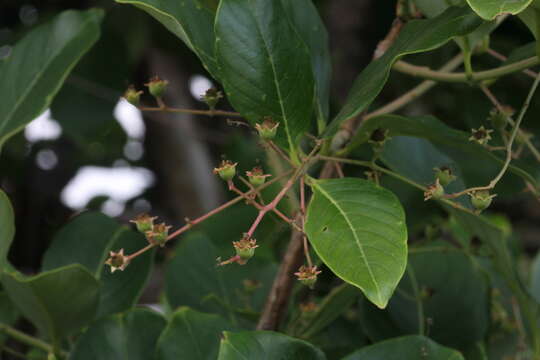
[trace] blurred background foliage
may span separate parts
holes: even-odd
[[[41,258],[58,230],[76,214],[90,209],[100,211],[125,223],[139,213],[148,211],[176,227],[184,223],[186,217],[196,217],[220,204],[231,196],[211,172],[223,156],[238,162],[240,171],[250,170],[254,165],[265,163],[265,153],[247,128],[230,125],[224,119],[178,114],[141,114],[133,107],[119,100],[129,83],[141,88],[155,74],[171,83],[166,99],[171,106],[205,110],[200,97],[213,82],[193,53],[159,23],[135,7],[116,4],[112,1],[60,0],[3,0],[0,4],[0,58],[9,54],[10,47],[29,30],[65,9],[99,7],[107,10],[101,38],[70,75],[48,111],[7,142],[0,156],[0,185],[7,193],[15,208],[17,232],[9,257],[14,266],[29,273],[41,268]],[[393,1],[365,0],[317,0],[316,4],[329,31],[333,68],[331,106],[333,115],[341,107],[355,77],[371,60],[376,45],[386,34],[395,16]],[[478,89],[466,84],[441,84],[400,112],[407,115],[433,114],[451,127],[468,131],[485,123],[492,106]],[[194,234],[180,240],[179,253],[172,266],[178,270],[185,268],[188,260],[206,270],[210,265],[196,263],[198,253],[226,256],[232,251],[230,245],[249,225],[256,212],[240,204],[208,221]],[[540,244],[540,206],[528,193],[506,196],[503,188],[491,210],[507,218],[502,222],[513,227],[515,248],[533,255]],[[232,269],[229,277],[239,287],[269,285],[282,249],[288,238],[288,229],[270,216],[256,234],[263,244],[257,254],[262,265],[255,264],[257,271],[248,278]],[[406,209],[411,242],[432,237],[431,229],[445,222],[446,216],[434,203],[424,201],[418,191],[389,179],[383,179],[384,184],[396,192]],[[490,46],[504,55],[533,41],[532,34],[516,19],[508,19],[492,34]],[[523,73],[500,79],[491,89],[503,103],[519,109],[531,82]],[[167,278],[173,283],[183,272],[166,272],[161,265],[172,253],[174,246],[160,250],[145,294],[140,301],[144,303],[156,303]],[[353,310],[324,332],[332,333],[332,339],[344,339],[324,346],[341,354],[340,346],[347,346],[348,338],[335,334],[361,333]],[[390,80],[372,109],[398,96],[417,84],[419,80],[393,72]],[[436,68],[458,52],[458,45],[450,43],[437,51],[407,57],[407,61]],[[540,147],[540,102],[535,101],[531,107],[523,128],[535,135],[533,142]],[[337,281],[327,270],[313,296],[300,289],[294,295],[304,299],[327,292]],[[196,303],[180,289],[167,293],[169,305]],[[485,54],[474,56],[475,70],[496,67],[500,62]],[[229,313],[230,307],[212,304],[196,310]],[[255,293],[246,308],[259,308],[264,300]],[[527,157],[521,159],[529,165],[540,179],[540,167]],[[441,238],[451,238],[452,224],[445,224]],[[290,325],[293,332],[302,325],[293,313]],[[364,177],[361,170],[344,168],[349,175]],[[356,150],[357,157],[366,157],[367,146]],[[523,184],[506,181],[505,186],[515,189]],[[220,295],[227,299],[239,296],[234,292]],[[142,102],[152,105],[153,99],[147,95]],[[358,335],[355,343],[366,341],[364,335]],[[232,110],[225,101],[218,108]],[[196,236],[204,236],[208,240],[194,242]],[[248,312],[241,321],[253,319]],[[319,343],[325,343],[321,332]],[[205,261],[214,262],[209,255]]]

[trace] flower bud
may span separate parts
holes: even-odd
[[[314,286],[317,280],[317,276],[322,272],[318,271],[316,266],[308,266],[302,265],[299,269],[295,274],[300,282],[311,289],[313,289]]]
[[[242,265],[246,264],[248,260],[254,256],[255,250],[258,246],[255,239],[248,239],[244,237],[241,241],[233,242],[234,249],[235,247],[236,255],[239,257],[238,264]]]
[[[490,134],[494,131],[491,129],[485,129],[484,126],[481,126],[477,129],[472,129],[471,131],[472,135],[469,138],[470,141],[476,142],[481,145],[487,145],[487,144],[492,138]]]
[[[209,88],[206,92],[205,95],[202,96],[202,100],[207,104],[210,109],[210,110],[214,110],[216,105],[223,96],[222,92],[217,90],[218,89],[211,87],[213,88]]]
[[[457,177],[452,174],[452,170],[448,167],[444,166],[440,168],[434,168],[436,178],[437,178],[442,186],[446,186],[455,180],[456,178]]]
[[[123,248],[118,251],[119,252],[110,251],[110,255],[105,264],[109,265],[111,268],[111,273],[113,273],[117,270],[119,270],[123,271],[128,265],[130,261],[129,257],[125,255],[124,254],[124,250]]]
[[[167,80],[163,80],[158,77],[159,76],[156,76],[151,79],[149,83],[145,84],[149,89],[150,94],[155,97],[157,98],[161,98],[167,88],[168,82]]]
[[[140,214],[134,219],[129,221],[135,224],[138,231],[142,233],[145,233],[152,230],[154,226],[153,222],[158,217],[152,217],[147,214]]]
[[[228,181],[233,179],[236,174],[236,169],[237,163],[232,163],[231,161],[227,160],[223,160],[218,168],[214,168],[213,172],[215,173],[213,174],[218,174],[224,181]]]
[[[388,135],[390,130],[386,129],[377,128],[372,132],[369,140],[367,141],[372,144],[373,144],[378,147],[381,147],[383,144],[391,138]]]
[[[166,226],[165,222],[160,224],[158,224],[154,225],[152,230],[145,233],[147,239],[149,243],[154,244],[160,245],[162,248],[166,242],[168,237],[168,233],[171,226]]]
[[[255,125],[256,130],[257,130],[260,137],[266,140],[271,140],[275,138],[279,124],[279,123],[274,121],[271,117],[267,116],[268,117],[264,117],[263,122],[259,124],[259,123]]]
[[[490,195],[490,192],[486,190],[481,190],[483,191],[477,191],[470,193],[469,194],[471,198],[471,202],[475,209],[479,211],[483,211],[484,210],[490,206],[492,202],[492,199],[497,196],[495,195]]]
[[[433,198],[434,199],[440,199],[444,197],[445,193],[444,187],[440,184],[440,180],[437,178],[434,184],[431,185],[427,187],[427,189],[424,193],[424,201],[426,201]]]
[[[258,187],[265,183],[266,179],[266,178],[272,176],[269,174],[264,174],[262,168],[258,166],[256,166],[250,171],[246,171],[246,174],[249,180],[250,184],[254,186],[254,187]]]
[[[502,106],[501,111],[497,108],[492,109],[487,119],[492,123],[493,127],[500,130],[504,130],[508,123],[508,118],[513,115],[515,111],[512,107],[508,106]]]
[[[132,84],[131,84],[125,92],[123,97],[131,104],[135,106],[138,106],[140,102],[140,95],[144,92],[140,91],[137,91]]]

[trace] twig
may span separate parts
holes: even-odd
[[[488,54],[497,59],[504,62],[505,61],[508,59],[507,57],[490,48],[489,47],[486,51]],[[533,78],[533,79],[536,78],[537,74],[537,73],[531,70],[527,69],[523,70],[523,73]]]
[[[520,113],[516,122],[512,130],[508,143],[506,151],[506,158],[503,166],[495,178],[486,186],[474,187],[452,194],[447,195],[444,197],[451,198],[456,198],[464,195],[470,193],[477,191],[489,190],[493,189],[496,185],[502,178],[506,172],[512,160],[512,148],[519,129],[525,115],[528,109],[533,96],[537,89],[540,82],[540,73],[536,78],[533,84],[521,109]]]
[[[482,85],[481,88],[484,93],[501,114],[505,112],[502,105],[488,87]],[[531,152],[538,162],[540,162],[540,153],[532,143],[527,137],[521,129],[519,129],[519,134],[523,140],[527,147]],[[515,123],[511,116],[507,116],[507,121],[513,126],[515,126]],[[506,143],[505,145],[508,146],[508,140],[503,136]]]
[[[309,251],[309,247],[307,237],[305,233],[305,219],[306,215],[305,200],[305,184],[304,179],[302,176],[300,179],[300,199],[301,209],[300,207],[301,214],[300,216],[301,220],[301,224],[303,232],[302,236],[303,240],[303,244],[304,254],[306,258],[309,267],[312,268],[313,266],[312,260]]]
[[[26,334],[14,328],[4,324],[0,324],[0,331],[4,332],[7,335],[19,341],[20,342],[32,347],[38,348],[45,351],[45,352],[50,353],[54,352],[53,346],[47,343],[42,340]],[[60,350],[60,355],[65,356],[68,354],[65,352]]]
[[[153,107],[138,107],[139,111],[152,112],[159,112],[182,113],[186,113],[190,114],[210,116],[210,117],[217,116],[241,117],[240,113],[226,111],[216,110],[201,110],[189,109],[173,108],[163,105],[165,106]]]
[[[282,317],[287,307],[294,280],[293,274],[302,263],[303,247],[302,234],[294,230],[291,235],[291,239],[288,245],[269,294],[261,316],[256,327],[257,330],[277,330]]]
[[[310,153],[303,161],[301,165],[297,168],[295,172],[287,182],[282,189],[271,202],[260,209],[258,214],[256,218],[250,228],[246,234],[246,238],[248,239],[252,238],[254,232],[262,220],[266,213],[274,209],[279,203],[289,190],[303,173],[307,165],[320,146],[320,143],[317,144]]]
[[[414,65],[403,61],[398,61],[394,64],[393,69],[400,72],[413,76],[442,82],[467,82],[474,81],[476,82],[486,80],[494,79],[527,69],[540,63],[540,59],[535,56],[530,58],[517,62],[489,70],[472,73],[469,77],[466,73],[456,73],[435,71],[427,67]]]
[[[364,121],[377,116],[394,112],[398,110],[421,96],[439,83],[432,80],[426,80],[415,87],[389,103],[374,111],[365,115],[363,118]],[[439,71],[449,72],[454,70],[462,64],[463,60],[463,55],[460,53],[439,69]]]
[[[190,220],[183,226],[179,229],[169,235],[167,239],[167,242],[176,237],[180,235],[190,229],[194,226],[204,221],[212,216],[217,214],[235,204],[241,201],[246,198],[243,196],[239,196],[226,203],[214,209],[202,216],[194,220]],[[259,191],[265,188],[287,176],[291,174],[293,170],[291,170],[279,176],[278,176],[262,185],[256,189],[247,192],[246,195]],[[152,243],[134,253],[127,256],[128,260],[129,261],[157,246],[157,244]]]

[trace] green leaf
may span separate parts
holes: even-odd
[[[316,87],[316,100],[315,102],[316,112],[319,124],[319,130],[323,130],[327,120],[329,112],[330,80],[331,78],[331,61],[328,43],[328,34],[315,6],[311,0],[282,0],[283,6],[286,12],[299,35],[310,50],[312,65]]]
[[[225,332],[220,346],[218,360],[236,360],[240,359],[245,360],[276,359],[283,360],[325,360],[326,358],[322,352],[307,342],[274,332],[257,331],[240,333]]]
[[[360,293],[357,288],[348,284],[343,284],[333,289],[328,295],[327,295],[319,306],[315,314],[311,315],[302,327],[303,332],[299,332],[302,338],[311,338],[324,329],[345,312],[349,310],[351,305],[359,298]]]
[[[183,239],[176,249],[174,259],[167,265],[165,280],[165,291],[167,299],[171,307],[188,306],[201,311],[221,314],[234,324],[238,323],[238,314],[243,314],[257,316],[256,312],[262,308],[276,271],[276,265],[268,262],[258,260],[257,255],[244,266],[237,266],[233,265],[216,267],[216,258],[229,256],[234,252],[232,246],[224,254],[205,236],[199,233],[192,233]],[[245,284],[246,280],[255,286],[253,290],[249,291]],[[230,239],[221,239],[225,241],[230,241]]]
[[[114,220],[99,212],[86,212],[76,218],[62,228],[56,235],[52,243],[44,256],[42,269],[46,271],[70,264],[78,263],[86,267],[101,282],[100,302],[98,314],[102,316],[112,313],[126,310],[135,305],[146,282],[152,268],[154,250],[150,251],[134,260],[125,271],[111,274],[104,262],[108,257],[111,250],[116,251],[123,248],[126,254],[132,253],[146,246],[147,242],[142,235],[120,225]]]
[[[515,15],[521,12],[527,8],[532,2],[532,0],[467,0],[467,2],[472,9],[481,17],[487,20],[492,20],[496,17],[503,14],[510,14]]]
[[[7,256],[12,242],[15,234],[15,223],[13,209],[10,201],[7,195],[0,189],[0,271],[5,270],[8,263]]]
[[[215,24],[216,40],[216,53],[220,70],[221,80],[230,102],[241,114],[253,124],[262,121],[263,117],[270,116],[279,123],[277,143],[295,153],[299,136],[309,130],[312,114],[315,89],[311,60],[308,48],[289,20],[280,1],[254,0],[223,0],[220,4]]]
[[[74,360],[144,360],[153,359],[155,354],[156,344],[160,335],[166,324],[165,319],[159,314],[149,310],[138,308],[128,312],[115,315],[105,318],[91,325],[86,331],[78,340],[69,359]]]
[[[62,13],[49,22],[33,30],[15,45],[10,56],[0,62],[0,94],[2,101],[0,108],[0,147],[11,136],[19,131],[47,108],[70,72],[77,62],[99,37],[99,24],[103,16],[103,10],[93,9],[81,12],[70,10]]]
[[[167,327],[161,336],[158,343],[158,360],[175,360],[179,359],[200,360],[215,360],[218,354],[221,335],[223,331],[235,330],[229,323],[221,317],[216,315],[201,313],[185,307],[176,311],[173,315]]]
[[[368,336],[375,341],[398,335],[425,333],[429,332],[431,338],[441,344],[462,350],[466,350],[486,337],[490,321],[489,313],[490,309],[487,277],[468,255],[448,246],[437,246],[433,244],[428,247],[410,248],[408,269],[386,309],[381,311],[368,304],[363,305],[367,316],[363,322]],[[380,324],[385,322],[390,328],[381,330]],[[431,323],[427,326],[426,319],[431,319]]]
[[[19,273],[5,273],[1,275],[1,281],[8,295],[24,316],[32,322],[42,333],[55,342],[87,325],[94,317],[99,302],[99,283],[82,265],[70,265],[29,277],[24,276]]]
[[[483,23],[470,9],[464,7],[451,7],[435,18],[424,20],[413,20],[407,23],[394,43],[382,57],[369,64],[356,79],[343,108],[332,122],[326,133],[329,137],[337,130],[342,122],[357,115],[366,109],[381,91],[388,78],[391,67],[398,59],[405,55],[433,50],[443,45],[456,36],[463,36],[473,31]]]
[[[306,233],[317,254],[334,273],[345,281],[360,288],[371,302],[381,308],[386,306],[405,270],[407,257],[407,231],[404,211],[398,199],[389,191],[365,180],[349,178],[313,181],[311,185],[314,193],[307,212]]]
[[[393,137],[385,145],[382,156],[383,161],[395,171],[423,184],[433,183],[434,179],[433,167],[449,166],[459,179],[447,187],[448,192],[462,191],[466,187],[482,185],[489,182],[500,170],[504,160],[480,145],[469,141],[470,134],[451,128],[436,118],[429,116],[407,117],[392,115],[382,115],[363,122],[357,134],[349,146],[353,148],[367,142],[373,131],[377,129],[384,129],[389,131],[388,136]],[[536,187],[540,186],[532,175],[533,171],[518,161],[514,161],[509,167],[509,171]],[[481,168],[476,164],[482,164]]]
[[[377,343],[366,347],[344,358],[343,360],[396,360],[411,359],[434,360],[464,360],[463,356],[458,351],[441,346],[428,338],[423,336],[416,335],[414,336],[407,336],[393,339]]]
[[[531,293],[536,300],[540,303],[540,253],[538,253],[535,258],[532,264],[531,271],[530,289]]]
[[[152,0],[115,0],[119,3],[135,5],[149,14],[165,26],[170,31],[181,39],[200,59],[205,67],[215,79],[220,79],[214,52],[214,43],[215,39],[214,30],[214,21],[218,0],[192,0],[174,1]]]

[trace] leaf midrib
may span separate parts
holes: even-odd
[[[94,21],[94,15],[88,15],[85,21],[81,22],[80,26],[80,30],[77,35],[71,38],[59,51],[55,52],[53,56],[46,63],[42,68],[42,69],[34,79],[16,103],[11,112],[7,116],[5,121],[0,124],[0,145],[2,141],[1,131],[3,131],[13,115],[18,109],[22,102],[24,102],[29,94],[33,90],[35,86],[41,79],[43,75],[47,70],[52,62],[53,62],[58,58],[60,53],[70,44],[76,39],[78,39],[89,23]],[[51,26],[51,30],[52,28],[55,26]],[[70,68],[67,68],[69,72]],[[7,67],[7,62],[5,64]]]
[[[258,17],[252,12],[254,18],[256,23],[259,36],[262,40],[264,45],[264,49],[268,57],[270,65],[272,69],[272,77],[277,93],[281,111],[284,122],[285,130],[291,153],[295,153],[294,147],[290,133],[289,125],[289,121],[286,112],[284,108],[280,86],[277,80],[277,74],[273,58],[269,51],[269,47],[261,29]]]
[[[375,278],[372,270],[370,265],[368,261],[362,245],[359,240],[357,233],[346,212],[341,208],[337,202],[335,202],[328,192],[327,192],[320,186],[314,181],[314,185],[320,193],[328,199],[336,208],[341,214],[344,218],[350,228],[356,243],[359,249],[367,269],[368,269],[368,273],[372,281],[376,288],[377,294],[379,301],[382,301],[380,288]]]

